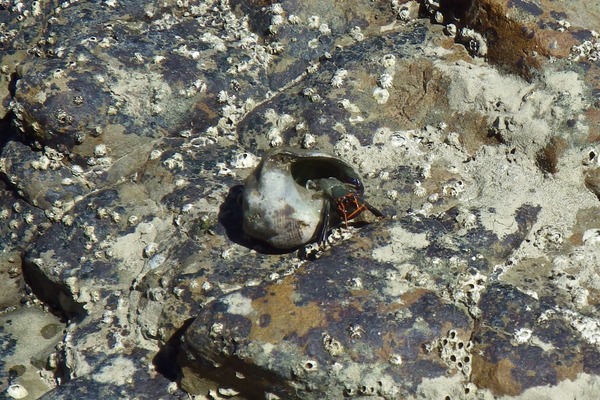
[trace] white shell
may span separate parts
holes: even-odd
[[[258,166],[245,181],[243,196],[243,230],[249,236],[267,243],[275,248],[290,249],[298,247],[315,240],[322,223],[323,212],[327,199],[319,192],[307,186],[308,180],[326,177],[351,178],[360,179],[348,163],[336,157],[320,151],[283,147],[272,150],[265,155]]]

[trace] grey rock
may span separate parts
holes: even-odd
[[[0,238],[6,261],[22,259],[23,274],[14,278],[5,307],[28,306],[61,314],[56,348],[42,352],[54,365],[42,366],[50,383],[62,383],[45,398],[100,396],[182,396],[179,385],[191,394],[206,395],[233,388],[240,398],[395,397],[432,398],[507,395],[533,395],[547,385],[556,392],[571,379],[583,393],[597,382],[598,203],[595,111],[584,66],[558,62],[531,73],[540,62],[531,49],[542,44],[540,37],[529,38],[528,23],[508,18],[500,2],[479,2],[491,17],[441,1],[444,21],[460,14],[481,38],[495,22],[502,40],[488,40],[488,60],[469,52],[422,15],[433,7],[410,2],[296,2],[268,5],[258,2],[123,2],[40,4],[43,12],[23,21],[18,10],[0,16],[12,34],[2,37],[2,102],[3,128],[12,123],[16,131],[3,137],[1,152]],[[282,145],[322,149],[345,159],[363,175],[367,199],[389,217],[384,221],[362,220],[349,229],[334,229],[325,246],[309,246],[304,253],[277,251],[243,234],[239,197],[243,180],[269,148]],[[499,74],[490,62],[529,78],[529,83],[511,73]],[[11,365],[2,365],[4,383],[8,384]],[[397,8],[406,5],[409,16],[401,21]],[[17,348],[12,335],[5,336],[8,349]]]

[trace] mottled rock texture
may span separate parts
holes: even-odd
[[[597,398],[600,394],[599,248],[600,244],[600,115],[598,104],[598,10],[584,2],[462,1],[162,1],[111,1],[97,2],[0,2],[0,273],[0,390],[19,383],[34,398],[161,398],[178,397],[259,399],[376,398]],[[324,150],[349,161],[364,178],[366,199],[388,216],[380,222],[363,214],[352,226],[335,228],[325,246],[280,252],[244,235],[239,200],[243,182],[267,150],[281,145]]]

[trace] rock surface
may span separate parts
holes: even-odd
[[[600,194],[599,38],[592,29],[600,19],[600,11],[583,2],[465,1],[293,1],[269,4],[261,1],[110,1],[100,2],[3,2],[0,6],[1,137],[0,236],[0,346],[0,396],[36,398],[178,398],[305,399],[330,398],[597,398],[600,394],[600,330],[599,297]],[[321,149],[349,160],[363,176],[368,200],[388,216],[385,220],[334,230],[325,246],[309,246],[305,252],[279,252],[243,235],[238,200],[243,182],[268,148],[281,145]]]

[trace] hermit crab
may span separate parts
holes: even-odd
[[[338,157],[321,151],[279,147],[266,153],[257,167],[246,180],[242,196],[243,220],[243,230],[247,235],[280,249],[293,249],[315,241],[324,242],[330,229],[341,224],[348,225],[349,221],[367,209],[378,218],[385,216],[363,198],[364,188],[361,178],[349,163]]]

